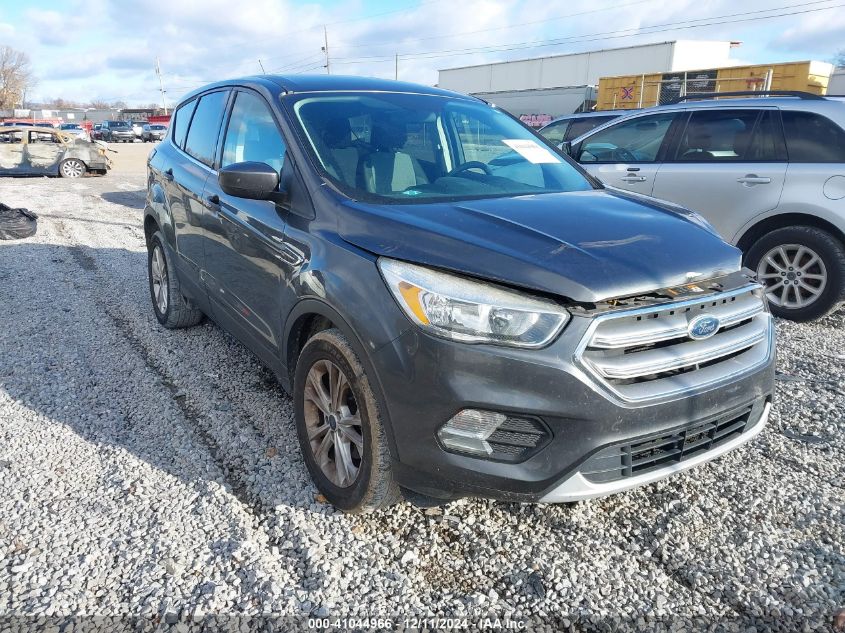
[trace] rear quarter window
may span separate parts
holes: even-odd
[[[173,143],[180,148],[184,147],[184,144],[191,117],[196,106],[197,100],[195,99],[182,105],[174,112],[173,119]]]
[[[789,161],[799,163],[845,163],[845,131],[833,121],[817,113],[783,110],[782,117]]]

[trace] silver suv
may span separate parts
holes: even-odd
[[[700,212],[726,240],[743,249],[746,265],[756,271],[776,315],[798,321],[812,320],[830,313],[845,299],[845,100],[801,93],[778,96],[684,101],[639,111],[589,131],[564,147],[578,162],[607,185],[674,202]],[[694,95],[698,99],[714,95]]]

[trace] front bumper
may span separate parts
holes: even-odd
[[[394,471],[400,485],[421,494],[444,499],[475,495],[511,501],[570,501],[608,494],[653,481],[716,457],[755,436],[766,423],[774,384],[774,339],[770,338],[767,359],[749,371],[701,390],[654,403],[630,403],[615,398],[585,375],[574,354],[593,320],[574,316],[560,337],[546,349],[530,350],[458,343],[430,336],[415,327],[378,351],[372,358],[389,413],[395,450]],[[583,464],[608,447],[702,423],[742,407],[755,408],[743,433],[726,443],[684,461],[612,483],[595,485],[578,473]],[[457,412],[468,407],[541,420],[551,433],[547,445],[523,461],[514,464],[445,451],[436,438],[438,429]]]

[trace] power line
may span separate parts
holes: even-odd
[[[567,14],[555,17],[550,17],[540,20],[536,20],[514,24],[510,24],[503,26],[469,31],[465,31],[444,35],[431,36],[420,38],[414,38],[415,42],[443,39],[449,39],[482,33],[505,30],[517,29],[526,26],[558,21],[564,19],[613,10],[623,9],[632,6],[649,2],[654,2],[654,0],[636,0],[632,2],[621,4],[615,4],[608,6],[590,10]],[[354,48],[366,48],[379,47],[398,44],[401,42],[392,41],[367,44],[341,45],[341,48],[351,49]]]
[[[803,3],[768,9],[666,23],[642,27],[600,32],[547,40],[540,40],[493,46],[458,49],[442,49],[415,53],[399,54],[402,59],[418,59],[444,57],[545,47],[600,37],[607,39],[617,39],[676,30],[683,30],[724,24],[730,22],[748,22],[828,10],[845,6],[841,4],[769,15],[723,21],[716,21],[783,9],[803,7],[833,0],[817,0],[813,2]],[[393,56],[379,55],[354,58],[337,57],[334,63],[359,63],[392,60]],[[691,24],[691,22],[710,21],[702,24]]]

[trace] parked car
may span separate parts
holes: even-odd
[[[143,129],[147,122],[145,121],[132,121],[131,124],[136,139],[142,139]]]
[[[89,172],[105,174],[110,167],[110,160],[106,157],[104,149],[89,141],[74,137],[55,129],[8,127],[0,127],[0,175],[58,175],[70,178],[78,178]]]
[[[125,121],[107,121],[102,121],[101,130],[102,140],[109,142],[134,142],[135,138],[135,133],[129,122]]]
[[[148,124],[143,125],[141,140],[145,142],[154,142],[162,140],[167,135],[167,126],[162,124]]]
[[[102,129],[102,124],[94,124],[92,128],[91,135],[92,140],[103,140]]]
[[[262,76],[212,84],[193,92],[177,106],[168,135],[150,154],[144,225],[152,308],[164,328],[191,327],[207,315],[237,337],[271,368],[293,397],[296,425],[304,461],[319,491],[338,508],[354,512],[387,506],[401,497],[432,503],[468,495],[523,501],[564,502],[604,495],[650,482],[716,457],[752,438],[767,423],[773,386],[774,332],[762,289],[741,270],[741,252],[722,241],[697,214],[646,197],[606,188],[505,112],[474,98],[409,83],[335,76]]]
[[[539,133],[555,145],[559,145],[566,141],[570,141],[603,124],[625,114],[627,111],[600,111],[572,114],[558,118],[539,129]]]
[[[668,200],[699,211],[727,241],[743,249],[745,261],[765,286],[774,315],[798,321],[817,319],[833,311],[845,298],[845,101],[805,94],[800,95],[689,101],[648,109],[611,122],[574,140],[569,151],[589,172],[611,186]]]
[[[70,136],[74,136],[81,139],[90,141],[91,137],[87,130],[79,124],[73,123],[62,123],[59,128],[61,131]]]

